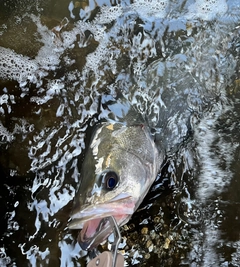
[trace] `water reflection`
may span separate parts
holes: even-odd
[[[36,2],[26,1],[0,3],[0,33],[1,37],[0,58],[0,119],[0,154],[2,185],[0,190],[2,223],[1,234],[0,266],[85,266],[89,256],[76,243],[78,233],[67,229],[67,224],[77,186],[85,149],[88,145],[93,126],[98,119],[110,116],[108,109],[102,107],[99,102],[113,101],[122,95],[122,104],[126,101],[135,107],[146,119],[156,136],[159,148],[166,151],[168,158],[151,191],[139,210],[122,230],[123,238],[121,249],[129,265],[146,266],[216,266],[238,266],[240,260],[239,227],[240,184],[238,180],[239,164],[239,26],[240,7],[237,0],[199,1],[147,1],[115,1],[40,1]],[[115,111],[115,120],[120,115]]]

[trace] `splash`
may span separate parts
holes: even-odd
[[[46,11],[38,9],[39,13],[34,15],[29,12],[18,15],[28,19],[34,31],[37,41],[33,41],[32,48],[36,47],[31,57],[28,52],[20,54],[15,48],[0,47],[0,78],[12,84],[5,84],[0,97],[0,143],[10,154],[1,159],[10,170],[11,175],[23,175],[28,177],[29,172],[34,174],[31,186],[24,191],[28,197],[25,202],[31,218],[31,229],[25,229],[25,235],[30,237],[30,244],[20,239],[18,248],[29,264],[34,265],[38,261],[48,265],[52,251],[61,251],[61,265],[79,264],[79,255],[86,256],[76,244],[71,232],[63,232],[67,222],[68,206],[74,196],[80,174],[82,157],[85,147],[86,131],[100,118],[109,118],[110,112],[101,106],[99,115],[99,99],[109,99],[114,102],[119,93],[144,116],[156,135],[157,145],[171,156],[169,170],[172,186],[185,183],[184,175],[195,180],[194,193],[183,186],[184,203],[201,205],[204,216],[208,208],[208,201],[222,194],[232,181],[231,163],[238,144],[230,145],[225,136],[220,133],[218,127],[219,117],[233,108],[231,102],[225,92],[239,64],[237,45],[239,36],[238,26],[240,13],[238,1],[213,0],[177,1],[147,1],[116,1],[115,6],[108,1],[89,1],[89,5],[75,1],[71,1],[65,11],[69,13],[52,26],[48,26],[44,19]],[[195,261],[207,263],[211,254],[214,261],[217,257],[216,248],[221,237],[221,231],[214,222],[207,225],[190,240],[197,250],[192,249],[190,254],[193,260],[201,254],[202,245],[208,252]],[[17,205],[8,213],[12,234],[17,236],[20,225]],[[170,238],[164,234],[163,251],[170,249],[175,237],[184,248],[186,235],[177,236],[174,231]],[[144,253],[132,247],[126,255],[133,255],[131,263],[136,265],[144,261]],[[156,235],[154,241],[147,249],[147,255],[153,254],[162,255],[155,244],[159,242]],[[1,252],[3,266],[11,262],[8,252],[3,246]],[[182,147],[189,135],[192,131],[195,142],[192,146]],[[185,163],[180,180],[177,171],[180,165],[176,153]],[[7,24],[1,24],[1,38],[9,31]],[[237,261],[239,246],[238,242],[230,245],[238,246],[231,262]],[[200,172],[194,176],[190,171],[194,169],[197,164]],[[55,248],[44,246],[52,239]],[[156,230],[164,228],[164,223],[157,223]],[[184,217],[185,223],[192,225],[188,218]],[[208,241],[215,237],[213,244]]]

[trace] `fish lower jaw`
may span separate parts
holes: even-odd
[[[101,243],[106,240],[109,235],[113,232],[114,228],[114,227],[110,222],[108,219],[109,215],[105,217],[95,219],[91,219],[84,222],[81,222],[82,229],[78,237],[78,242],[82,249],[87,250],[93,249],[93,248],[98,246]],[[123,214],[125,215],[114,215],[115,220],[116,220],[118,225],[120,225],[124,223],[129,220],[130,216],[131,215],[127,215]],[[77,227],[74,229],[78,228],[80,227]],[[70,228],[73,229],[75,228]]]
[[[105,214],[97,215],[93,216],[79,217],[76,216],[72,217],[72,221],[68,224],[68,228],[71,229],[82,229],[86,223],[95,220],[100,220],[107,217],[112,216],[114,217],[117,222],[118,225],[120,226],[127,222],[130,219],[131,215],[132,214],[122,214],[116,213],[118,214],[111,214],[107,213]]]

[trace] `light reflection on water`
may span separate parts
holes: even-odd
[[[108,111],[100,108],[101,113],[98,117],[100,96],[105,101],[117,98],[120,91],[125,100],[118,100],[111,106],[116,120],[121,115],[117,110],[126,100],[143,114],[155,133],[159,148],[167,151],[168,159],[147,198],[128,224],[122,229],[123,239],[121,248],[129,265],[150,266],[185,266],[237,266],[240,261],[239,230],[239,144],[239,24],[240,9],[238,1],[181,1],[177,3],[166,1],[139,1],[132,2],[124,1],[118,6],[108,1],[75,1],[44,1],[34,4],[24,1],[0,7],[1,34],[0,61],[1,88],[0,109],[1,175],[3,183],[1,190],[2,237],[0,262],[2,266],[85,266],[87,257],[77,243],[77,231],[69,231],[67,227],[71,206],[77,187],[82,162],[92,128],[98,118],[109,116]]]

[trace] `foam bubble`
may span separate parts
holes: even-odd
[[[222,15],[226,13],[228,9],[228,6],[225,0],[196,0],[193,4],[189,6],[189,12],[187,16],[188,18],[192,18],[196,17],[205,20],[211,20],[215,18],[216,18],[217,15]]]
[[[2,122],[0,122],[0,143],[10,142],[14,139],[12,134],[3,126]]]
[[[166,16],[167,14],[167,10],[169,3],[169,1],[167,0],[154,0],[156,1],[148,0],[136,0],[132,5],[133,9],[135,9],[138,13],[140,16],[144,17],[149,16],[153,16],[156,18],[162,18]]]
[[[224,189],[230,182],[232,178],[232,174],[230,170],[230,166],[233,158],[234,152],[237,148],[237,144],[233,145],[229,145],[215,128],[216,123],[219,116],[221,112],[218,105],[214,110],[215,114],[211,113],[205,116],[205,118],[201,120],[198,127],[195,131],[194,137],[198,144],[197,149],[201,167],[199,178],[199,182],[197,192],[198,197],[204,202],[207,199],[212,196],[216,193],[221,193]],[[227,111],[231,107],[225,106],[223,110]],[[213,143],[216,148],[215,150],[212,149]],[[224,170],[222,167],[223,163],[226,167]],[[224,155],[224,158],[222,158],[218,155]],[[206,134],[202,134],[203,131]]]
[[[20,83],[27,81],[34,82],[36,82],[36,72],[38,68],[38,64],[34,61],[25,56],[20,55],[16,53],[12,50],[7,48],[1,47],[0,48],[0,59],[1,57],[0,66],[0,77],[3,79],[15,80],[19,82]]]
[[[114,6],[110,7],[104,6],[102,7],[101,8],[101,13],[99,17],[98,18],[99,22],[104,24],[105,23],[109,23],[117,18],[123,14],[123,8],[120,6]]]
[[[110,7],[106,6],[101,7],[101,13],[98,17],[97,19],[99,23],[109,23],[124,14],[125,14],[131,10],[137,13],[142,17],[146,18],[147,17],[152,16],[156,18],[162,18],[166,16],[167,14],[167,10],[169,5],[169,1],[167,0],[154,0],[156,1],[148,0],[138,0],[133,2],[130,6],[123,7],[119,5]]]
[[[65,31],[61,34],[61,38],[54,37],[54,33],[41,23],[40,18],[33,15],[29,15],[30,19],[34,22],[37,27],[37,32],[40,36],[39,40],[44,44],[39,50],[37,55],[34,59],[30,59],[29,57],[19,54],[12,50],[4,47],[0,47],[0,78],[5,79],[18,81],[21,88],[26,87],[28,82],[35,84],[40,87],[42,83],[42,79],[48,75],[47,71],[51,70],[55,70],[59,65],[60,61],[60,57],[65,50],[66,49],[73,48],[73,44],[76,40],[76,36],[79,34],[79,30],[76,26],[72,31]],[[56,27],[56,31],[61,29],[63,27],[68,24],[68,20],[64,18],[60,25]],[[73,63],[73,61],[69,61],[69,65]],[[67,57],[65,61],[69,60]]]

